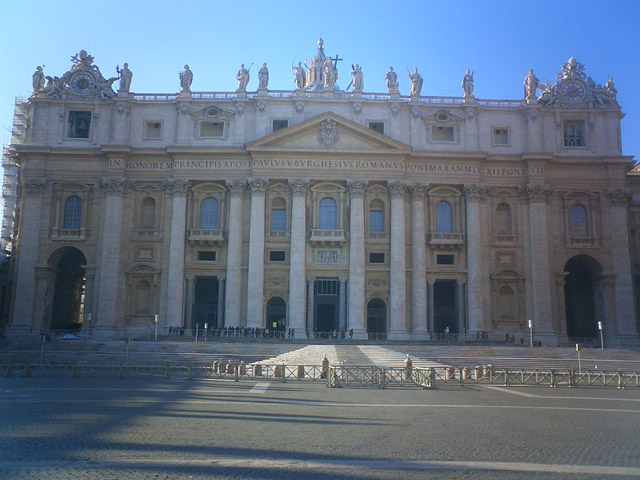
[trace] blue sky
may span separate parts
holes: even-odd
[[[84,48],[92,55],[105,77],[115,76],[115,66],[127,62],[134,75],[130,91],[142,93],[176,93],[179,88],[178,73],[186,62],[194,73],[192,91],[235,91],[235,75],[241,63],[254,64],[248,90],[257,89],[257,65],[268,62],[271,90],[293,89],[292,62],[303,61],[315,55],[317,39],[322,35],[327,55],[340,55],[338,84],[344,89],[350,81],[350,65],[357,62],[362,66],[366,92],[385,92],[384,74],[390,65],[400,74],[400,94],[408,94],[407,68],[418,67],[424,79],[423,96],[462,96],[460,81],[467,67],[475,72],[475,96],[484,99],[520,99],[523,95],[522,81],[530,67],[541,80],[552,79],[571,55],[586,66],[586,72],[597,83],[605,83],[608,75],[613,76],[625,117],[622,122],[623,153],[640,157],[640,1],[450,1],[376,2],[359,0],[302,2],[270,1],[110,1],[60,2],[24,0],[6,0],[0,22],[2,72],[0,76],[2,143],[9,141],[14,98],[31,94],[31,76],[37,65],[44,65],[45,75],[61,75],[71,67],[70,57]]]

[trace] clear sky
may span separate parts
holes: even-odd
[[[141,93],[176,93],[179,89],[178,73],[187,62],[194,74],[192,91],[234,91],[237,87],[235,75],[241,63],[252,65],[249,91],[257,88],[257,66],[267,61],[270,72],[270,90],[293,90],[292,62],[303,61],[315,55],[318,37],[323,36],[326,55],[340,55],[338,86],[347,87],[351,63],[359,63],[364,73],[365,92],[385,92],[384,74],[390,65],[399,73],[401,94],[408,94],[407,68],[417,67],[424,78],[423,96],[462,96],[461,79],[467,67],[475,72],[475,96],[482,99],[522,99],[523,79],[531,67],[542,82],[552,79],[571,55],[584,64],[593,81],[604,84],[609,74],[613,77],[625,117],[622,122],[623,153],[640,157],[640,0],[614,1],[452,1],[313,1],[178,1],[156,0],[61,2],[26,0],[5,0],[1,5],[0,34],[2,75],[0,75],[2,143],[10,141],[14,97],[31,95],[31,76],[37,65],[44,65],[45,75],[62,76],[71,66],[70,57],[85,48],[106,77],[115,76],[115,66],[127,62],[134,75],[130,91]]]

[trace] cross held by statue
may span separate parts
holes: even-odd
[[[334,62],[334,68],[338,69],[337,68],[337,62],[340,61],[345,60],[341,58],[340,59],[337,53],[336,56],[336,57],[331,60]],[[332,58],[330,57],[329,57],[330,59]]]

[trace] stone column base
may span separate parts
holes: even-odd
[[[351,337],[355,340],[366,340],[368,339],[368,335],[365,329],[353,329],[353,337]],[[348,339],[349,331],[347,330],[346,334],[346,338]]]
[[[90,338],[94,340],[109,340],[118,338],[116,327],[95,326],[90,329]],[[152,336],[155,332],[155,328],[152,332]]]
[[[400,330],[396,330],[398,331],[390,331],[387,335],[387,339],[390,340],[409,340],[411,339],[411,335],[406,331]]]
[[[411,337],[412,340],[427,341],[431,339],[431,335],[425,330],[417,330],[412,332]]]

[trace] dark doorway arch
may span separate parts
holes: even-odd
[[[387,310],[385,302],[382,300],[377,298],[369,301],[367,305],[367,332],[371,337],[371,334],[386,334],[387,314]]]
[[[49,266],[54,268],[56,272],[56,277],[53,297],[50,330],[80,330],[82,326],[84,303],[85,271],[83,267],[87,263],[85,255],[75,247],[63,247],[52,254],[49,260]],[[45,305],[48,301],[49,292],[45,292]]]
[[[280,297],[272,297],[268,302],[266,311],[267,323],[266,327],[271,331],[280,332],[284,332],[286,329],[286,302]]]
[[[565,265],[564,270],[567,274],[565,278],[565,308],[567,327],[567,337],[572,338],[595,338],[598,334],[594,292],[596,288],[595,283],[602,270],[600,265],[594,258],[584,255],[580,255],[570,259]]]
[[[444,333],[455,334],[459,333],[458,320],[457,297],[457,285],[455,280],[437,280],[434,284],[433,290],[434,314],[434,328],[436,333]]]

